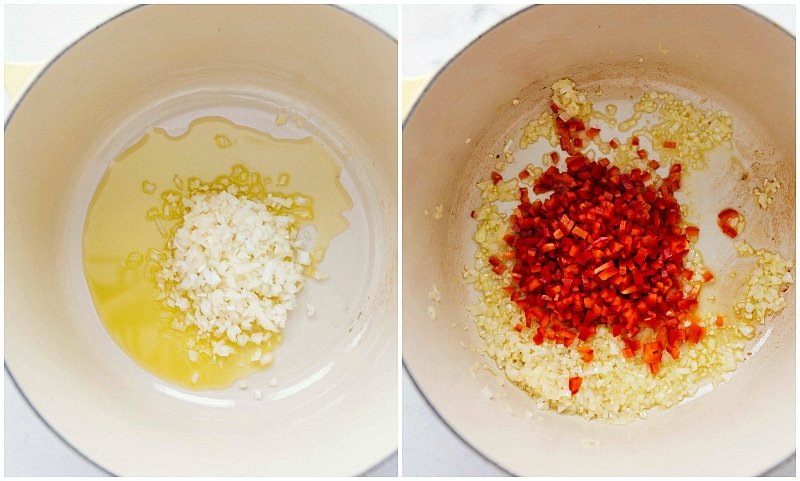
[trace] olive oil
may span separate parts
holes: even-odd
[[[315,260],[320,261],[331,239],[349,227],[344,212],[352,208],[352,200],[340,182],[341,167],[331,151],[312,137],[297,140],[279,139],[220,117],[205,117],[193,121],[183,135],[171,136],[161,128],[149,129],[140,140],[112,161],[94,195],[87,213],[83,242],[83,260],[85,276],[99,317],[117,344],[141,366],[162,379],[193,389],[221,389],[229,386],[236,380],[269,366],[272,362],[251,361],[256,350],[270,353],[281,341],[281,335],[274,336],[259,347],[247,345],[226,358],[201,356],[193,362],[189,357],[189,345],[194,333],[171,328],[173,313],[159,301],[153,273],[159,253],[165,248],[169,234],[180,222],[179,216],[162,215],[163,198],[171,192],[186,192],[190,182],[200,179],[209,182],[242,166],[257,177],[266,192],[303,195],[312,201],[313,218],[302,220],[300,226],[313,226],[314,234],[311,239]]]

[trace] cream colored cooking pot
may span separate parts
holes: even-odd
[[[469,213],[480,204],[476,182],[487,179],[495,161],[487,161],[487,153],[501,151],[506,138],[519,138],[522,126],[548,107],[551,83],[566,76],[591,92],[602,89],[608,98],[625,98],[655,89],[674,91],[683,98],[709,98],[709,106],[725,109],[734,117],[736,148],[743,153],[751,184],[729,171],[712,172],[703,196],[715,202],[700,202],[702,229],[716,230],[716,206],[744,204],[749,241],[795,259],[795,40],[783,30],[743,8],[732,6],[548,6],[530,8],[508,19],[476,40],[436,75],[406,120],[403,136],[403,308],[403,352],[405,365],[425,397],[457,434],[492,461],[518,475],[759,475],[795,451],[795,287],[788,294],[788,307],[768,322],[772,332],[760,350],[738,368],[732,380],[710,393],[622,427],[536,409],[533,400],[512,384],[500,387],[484,369],[473,377],[470,367],[484,359],[472,349],[482,343],[464,306],[477,298],[471,287],[462,278],[463,265],[473,265],[475,223]],[[777,176],[784,186],[770,211],[761,211],[751,199],[752,180]],[[701,245],[705,258],[715,258],[717,271],[725,272],[725,252],[731,253],[732,243],[726,246]],[[442,294],[435,322],[427,312],[433,283]],[[445,216],[437,222],[427,214],[443,203]],[[496,399],[490,400],[480,393],[489,382]],[[525,410],[534,410],[535,419],[526,419]]]
[[[44,421],[82,454],[108,471],[121,475],[352,475],[362,473],[391,454],[397,447],[396,189],[397,141],[397,41],[348,12],[329,6],[208,6],[145,6],[132,9],[97,28],[62,53],[35,81],[7,121],[5,135],[5,357],[7,370]],[[152,127],[168,124],[174,126],[200,116],[219,115],[257,130],[273,126],[278,111],[290,111],[305,119],[305,128],[336,153],[342,165],[342,182],[355,204],[346,214],[351,227],[333,240],[320,270],[329,275],[328,281],[308,284],[299,301],[316,305],[315,320],[289,321],[276,365],[248,379],[248,390],[191,391],[166,384],[143,370],[118,348],[100,323],[91,301],[81,266],[81,238],[87,206],[110,161]],[[263,400],[254,400],[255,389],[263,390]]]

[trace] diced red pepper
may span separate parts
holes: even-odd
[[[665,148],[675,148],[676,146],[676,142],[667,140],[669,141],[664,141],[663,146]]]
[[[732,220],[737,219],[740,215],[736,210],[729,208],[722,210],[718,215],[718,225],[725,235],[729,237],[734,238],[738,236],[738,231],[734,228],[730,224]]]
[[[573,377],[569,378],[569,389],[571,393],[572,396],[576,395],[578,392],[582,383],[582,377],[578,376]]]
[[[636,353],[641,347],[641,344],[638,340],[634,339],[624,339],[624,341],[628,348],[632,350],[632,352]]]
[[[613,261],[609,261],[594,269],[594,274],[598,274],[610,268],[614,268],[614,263]]]
[[[502,175],[495,171],[491,171],[491,179],[492,181],[495,185],[502,181],[503,179]]]
[[[604,281],[609,279],[613,277],[618,274],[618,270],[615,268],[609,268],[611,269],[607,269],[597,275],[599,279]]]
[[[698,296],[701,286],[700,284],[694,284],[692,287],[691,291],[689,293],[686,297],[687,299],[692,300],[696,300]]]
[[[661,362],[662,356],[663,344],[659,341],[643,343],[643,359],[645,363],[652,364],[654,363],[657,364]]]
[[[587,231],[581,228],[576,226],[572,231],[573,234],[577,236],[585,239],[589,234]]]
[[[597,138],[600,129],[588,128],[580,118],[565,119],[561,109],[555,109],[560,115],[554,117],[562,151],[566,152],[566,170],[561,170],[555,165],[559,158],[556,152],[550,153],[553,163],[533,184],[533,192],[548,198],[532,201],[526,189],[520,189],[519,204],[509,217],[511,228],[504,239],[512,251],[502,257],[514,263],[510,278],[510,298],[525,312],[525,325],[536,331],[531,338],[535,344],[551,342],[567,346],[590,339],[599,325],[606,325],[612,335],[625,341],[622,355],[628,358],[637,357],[638,350],[654,375],[658,373],[664,349],[674,358],[680,355],[679,346],[685,342],[700,342],[703,332],[695,312],[701,284],[694,284],[689,294],[684,293],[685,282],[694,274],[683,266],[690,246],[687,236],[697,238],[700,230],[693,226],[683,227],[680,208],[674,193],[680,186],[682,168],[680,163],[671,164],[667,178],[659,179],[650,169],[660,169],[658,161],[648,159],[645,149],[638,149],[639,156],[647,162],[649,169],[636,168],[624,172],[604,158],[593,162],[578,150],[589,139]],[[593,359],[594,351],[583,345],[577,349],[585,363]],[[652,328],[657,339],[647,341],[642,349],[643,338]],[[684,329],[683,323],[688,318],[697,328]],[[612,148],[619,148],[616,137],[609,142]]]
[[[704,336],[705,336],[706,332],[705,328],[696,324],[692,324],[686,328],[687,336],[687,340],[692,343],[696,344],[701,341]]]
[[[670,355],[673,359],[678,359],[680,355],[680,349],[676,347],[672,346],[668,346],[665,348]]]
[[[578,352],[582,355],[582,359],[585,363],[589,363],[593,360],[594,356],[594,351],[588,345],[583,345],[577,348]]]

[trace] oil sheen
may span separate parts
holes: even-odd
[[[250,361],[256,347],[248,344],[229,357],[213,359],[203,355],[194,363],[188,359],[188,345],[193,333],[175,330],[171,326],[172,312],[157,299],[158,290],[153,280],[153,272],[157,264],[151,257],[165,249],[169,233],[180,220],[153,221],[152,214],[162,206],[162,192],[185,190],[189,178],[210,182],[222,175],[230,175],[235,166],[240,165],[259,176],[266,191],[304,195],[312,200],[313,218],[301,222],[299,227],[313,226],[313,235],[310,241],[316,260],[321,260],[331,239],[349,227],[343,212],[352,209],[352,200],[340,182],[341,167],[331,150],[312,137],[297,140],[279,139],[220,117],[204,117],[193,121],[182,135],[171,137],[164,129],[149,129],[140,140],[111,162],[91,201],[85,222],[83,242],[83,263],[86,280],[99,317],[114,340],[134,361],[161,379],[192,389],[223,389],[238,379],[270,366]],[[281,341],[281,334],[260,345],[262,352],[272,351]]]

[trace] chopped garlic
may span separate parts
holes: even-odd
[[[143,264],[144,260],[143,253],[136,251],[130,253],[127,257],[125,262],[126,266],[133,268],[137,267]]]
[[[570,117],[589,118],[592,112],[592,105],[585,93],[574,88],[576,83],[569,79],[561,79],[550,86],[553,93],[551,97],[552,102],[565,111]]]
[[[427,310],[430,318],[431,320],[435,320],[437,317],[437,311],[435,307],[433,306],[428,306]]]
[[[441,300],[441,295],[435,283],[432,286],[432,290],[430,291],[428,296],[430,300],[432,300],[436,302],[440,302]]]
[[[782,184],[775,178],[771,179],[763,179],[762,188],[756,187],[752,190],[754,196],[759,207],[766,210],[772,203],[774,194],[778,191]]]
[[[520,148],[524,149],[537,142],[539,138],[544,138],[554,147],[558,145],[558,136],[555,130],[555,121],[553,116],[547,112],[543,112],[536,121],[532,121],[525,126],[524,131],[519,143]]]
[[[310,264],[310,257],[296,242],[297,228],[293,217],[272,212],[264,204],[237,197],[225,191],[218,193],[200,192],[182,200],[187,209],[180,227],[173,234],[157,277],[160,296],[165,305],[179,309],[176,321],[197,327],[197,339],[209,339],[213,355],[223,357],[233,354],[236,347],[249,343],[259,344],[265,332],[280,332],[284,327],[289,312],[295,308],[297,294],[303,286],[303,269]]]
[[[444,214],[444,208],[443,204],[440,204],[435,207],[434,217],[435,220],[438,220],[442,218]]]
[[[743,293],[737,300],[735,310],[737,317],[744,320],[763,323],[767,317],[784,309],[787,305],[785,293],[794,281],[791,271],[792,263],[784,259],[780,254],[761,249],[756,251],[743,240],[736,244],[737,254],[742,255],[756,255],[756,265],[749,271]]]
[[[241,390],[247,389],[248,385],[246,379],[241,379],[239,383],[239,386]]]
[[[751,245],[744,240],[740,240],[735,243],[735,247],[736,251],[739,256],[750,256],[755,255],[755,251]]]
[[[288,185],[290,181],[290,177],[289,174],[285,173],[280,173],[277,179],[277,186],[284,186]]]
[[[153,183],[146,180],[142,182],[142,191],[147,194],[152,194],[156,191],[157,185]]]
[[[276,378],[271,378],[273,379],[270,379],[269,383],[268,383],[270,387],[276,387],[278,386],[278,382]]]
[[[315,270],[312,275],[312,279],[313,278],[316,280],[324,280],[328,278],[329,276],[326,274],[321,273]]]
[[[255,390],[254,393],[254,399],[257,401],[259,401],[263,399],[263,392],[260,390]]]
[[[311,304],[306,304],[305,309],[306,307],[306,313],[308,317],[314,317],[316,310],[315,306]]]

